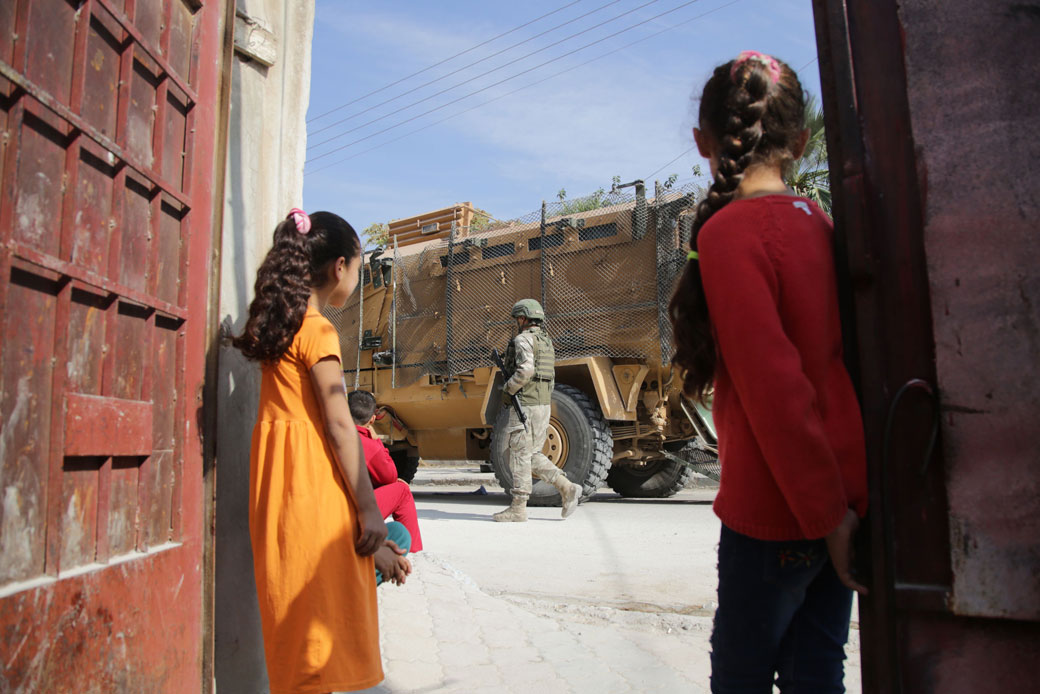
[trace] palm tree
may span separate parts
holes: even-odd
[[[827,213],[831,214],[831,196],[827,148],[822,110],[817,104],[815,97],[810,97],[806,104],[805,113],[805,124],[811,133],[803,156],[792,165],[786,177],[786,182],[798,195],[813,200]]]

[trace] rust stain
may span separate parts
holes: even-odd
[[[124,565],[112,571],[120,574],[118,578],[92,574],[72,581],[79,584],[60,588],[30,590],[9,598],[2,612],[4,655],[0,691],[169,692],[173,681],[184,681],[184,667],[195,658],[185,639],[189,637],[180,613],[168,623],[165,612],[179,613],[179,603],[171,598],[171,585],[129,603],[123,598],[125,585],[139,579]],[[32,614],[32,628],[27,628],[26,614]]]

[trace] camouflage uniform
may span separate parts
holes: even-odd
[[[542,453],[550,420],[552,395],[555,377],[555,357],[552,343],[539,323],[530,323],[509,343],[504,360],[505,371],[513,373],[504,386],[502,416],[505,426],[500,431],[508,437],[509,463],[512,478],[511,503],[510,508],[494,515],[494,520],[511,522],[526,521],[526,504],[532,490],[532,473],[557,488],[561,494],[562,516],[567,518],[575,509],[582,493],[581,486],[570,482],[562,471],[550,462]],[[517,302],[512,315],[541,320],[545,316],[537,302],[528,299]],[[511,394],[516,394],[527,417],[527,427],[521,422],[511,402]]]
[[[554,387],[554,352],[552,343],[539,325],[528,326],[512,340],[505,355],[505,366],[514,373],[504,386],[503,407],[509,412],[505,430],[509,440],[509,465],[513,481],[512,494],[515,499],[518,495],[526,501],[532,491],[532,474],[553,485],[562,472],[542,454],[547,433],[551,409],[551,394]],[[509,396],[517,392],[528,421],[526,430],[511,404]]]

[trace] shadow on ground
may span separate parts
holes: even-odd
[[[472,504],[476,503],[494,505],[508,505],[508,496],[502,491],[445,491],[425,489],[413,489],[413,495],[416,499],[429,498],[436,498],[439,502]],[[713,498],[673,498],[656,499],[623,497],[613,492],[599,492],[581,503],[609,503],[623,505],[643,505],[647,504],[666,505],[709,505],[713,504]]]
[[[467,520],[493,522],[490,512],[486,514],[462,513],[454,513],[431,509],[425,509],[419,508],[417,511],[419,520]]]

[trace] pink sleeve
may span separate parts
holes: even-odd
[[[779,286],[774,267],[754,223],[743,227],[731,223],[723,225],[707,225],[698,238],[700,269],[718,347],[756,441],[779,488],[806,537],[817,538],[830,533],[846,512],[847,504],[840,469],[827,438],[817,404],[815,389],[803,370],[800,353],[786,333],[778,308]]]

